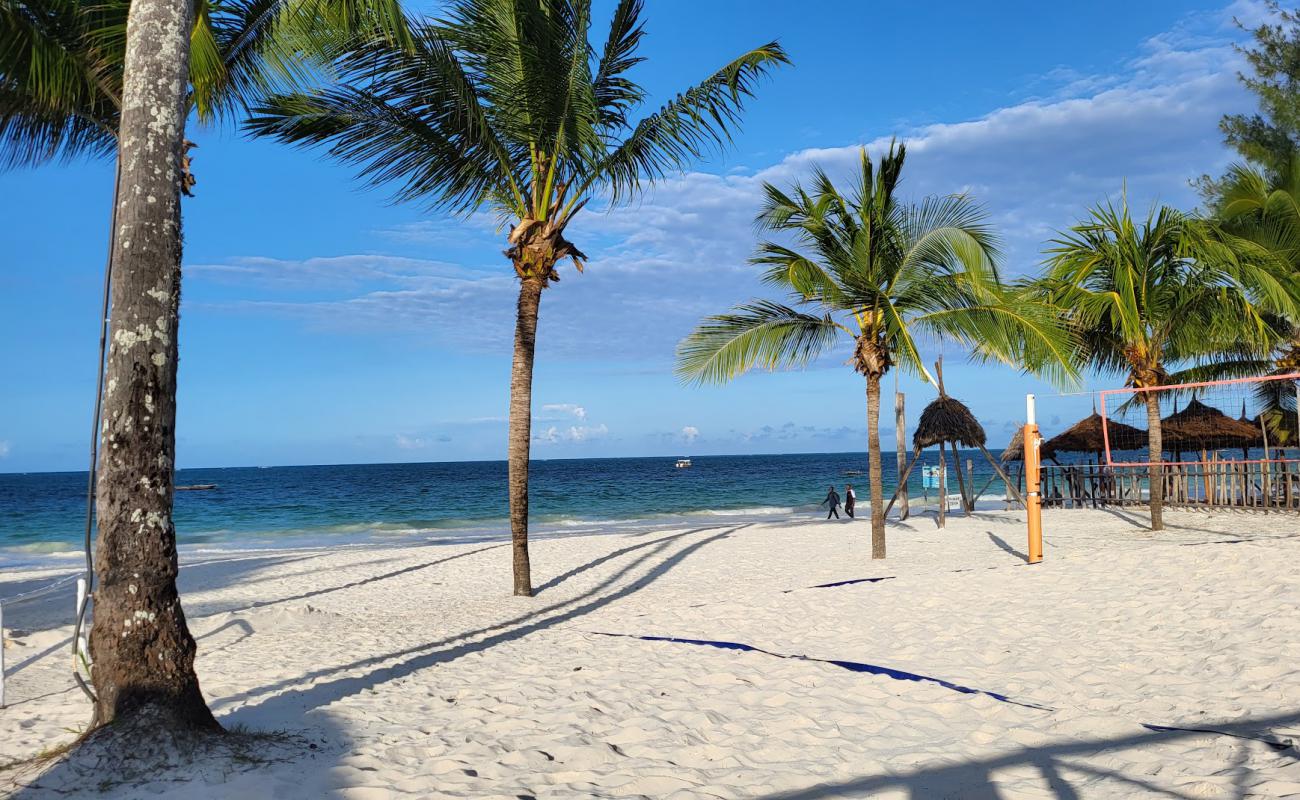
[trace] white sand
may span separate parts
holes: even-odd
[[[223,724],[304,731],[318,747],[292,762],[224,778],[207,774],[190,783],[118,788],[109,795],[209,797],[768,797],[1270,797],[1300,794],[1300,750],[1228,735],[1300,742],[1300,529],[1296,516],[1171,513],[1166,534],[1145,533],[1143,515],[1054,510],[1046,514],[1047,562],[1025,566],[1023,515],[985,512],[937,531],[929,518],[890,527],[890,558],[870,562],[867,523],[714,524],[709,528],[549,540],[535,543],[536,599],[509,598],[508,548],[484,544],[260,553],[185,567],[183,597],[200,650],[198,667],[204,691]],[[7,624],[39,629],[7,644],[11,706],[0,712],[0,761],[28,756],[70,739],[89,709],[67,679],[66,627],[50,627],[66,608],[37,609]],[[844,668],[828,661],[854,662],[913,673],[979,692]],[[727,641],[759,648],[767,653],[634,638],[641,636]],[[815,584],[886,575],[891,579],[822,589]],[[0,579],[0,596],[39,574]],[[1212,729],[1223,733],[1153,731],[1143,725]]]

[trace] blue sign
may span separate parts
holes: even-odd
[[[922,474],[922,484],[924,489],[938,489],[940,486],[940,481],[941,469],[939,465],[933,466],[923,466],[921,470]]]

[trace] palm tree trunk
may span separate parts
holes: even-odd
[[[1146,391],[1144,399],[1147,407],[1148,425],[1148,454],[1150,465],[1148,470],[1149,492],[1149,502],[1152,532],[1163,530],[1163,520],[1162,515],[1164,498],[1163,449],[1159,400],[1155,391]]]
[[[186,731],[220,731],[203,699],[193,664],[196,650],[178,597],[176,536],[173,519],[178,316],[182,259],[180,188],[191,7],[189,0],[134,0],[128,18],[123,109],[120,123],[118,228],[112,254],[112,336],[107,358],[97,497],[98,538],[93,620],[90,640],[98,726],[121,732],[143,725],[151,735],[173,736]]]
[[[871,509],[872,559],[882,559],[886,557],[885,518],[884,509],[882,463],[879,432],[880,394],[880,376],[873,373],[867,375],[867,415],[868,433],[869,487]]]
[[[531,399],[536,333],[541,295],[545,281],[534,276],[521,279],[518,301],[511,383],[510,414],[508,441],[508,481],[512,540],[514,595],[528,597],[533,595],[528,545],[529,476],[531,434]]]

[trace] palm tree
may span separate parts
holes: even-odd
[[[1300,303],[1300,154],[1295,154],[1277,172],[1266,172],[1247,164],[1234,164],[1220,184],[1221,192],[1215,216],[1228,231],[1263,248],[1278,258],[1291,295]],[[1263,359],[1249,353],[1217,361],[1197,373],[1210,379],[1265,375],[1286,375],[1300,371],[1300,318],[1283,316],[1272,320],[1279,339]],[[1284,381],[1269,381],[1256,384],[1256,396],[1262,407],[1262,416],[1267,421],[1271,441],[1290,445],[1294,426],[1282,422],[1297,411],[1294,385]]]
[[[109,730],[129,730],[133,725],[157,726],[152,733],[220,729],[202,698],[193,665],[196,647],[187,627],[176,588],[177,565],[173,511],[177,353],[176,337],[180,292],[180,172],[185,114],[184,78],[187,67],[187,37],[159,41],[164,30],[188,31],[191,0],[133,0],[126,43],[119,176],[125,191],[117,208],[117,235],[112,251],[114,316],[107,364],[103,445],[98,482],[98,586],[90,646],[95,661],[96,721],[101,726],[117,723]]]
[[[82,156],[107,157],[115,153],[123,90],[129,0],[0,0],[0,168],[38,165]],[[261,95],[305,80],[342,37],[366,31],[404,42],[406,29],[398,0],[196,0],[189,25],[188,108],[204,124],[235,116]]]
[[[487,208],[509,227],[506,254],[519,281],[508,436],[509,488],[515,595],[532,595],[528,545],[528,477],[531,430],[531,391],[539,306],[543,290],[559,279],[557,264],[569,258],[581,273],[586,255],[564,236],[572,219],[593,197],[612,206],[625,201],[646,185],[727,144],[760,77],[789,60],[775,41],[744,53],[633,125],[629,119],[646,94],[627,74],[643,58],[637,55],[643,35],[642,0],[619,0],[605,42],[600,48],[589,42],[591,0],[459,0],[449,5],[446,20],[416,24],[410,49],[372,40],[340,60],[338,84],[312,92],[287,93],[265,102],[248,124],[253,132],[302,145],[328,145],[330,156],[356,167],[372,185],[395,183],[397,201],[420,201],[433,208],[465,214]]]
[[[859,176],[846,197],[819,168],[808,190],[797,183],[789,194],[765,183],[765,200],[757,220],[762,229],[794,239],[792,245],[762,241],[750,262],[764,268],[764,281],[789,291],[805,311],[768,300],[754,300],[727,314],[709,317],[679,345],[679,375],[698,382],[725,382],[752,368],[802,367],[846,337],[852,341],[851,366],[865,377],[873,559],[886,557],[879,423],[881,378],[895,365],[930,380],[917,338],[921,334],[954,339],[988,356],[1067,374],[1068,340],[1048,307],[1028,299],[1018,306],[1006,302],[995,264],[996,242],[980,208],[964,194],[930,198],[916,205],[902,204],[895,196],[906,154],[905,146],[892,144],[877,167],[862,149]]]
[[[0,167],[35,165],[58,159],[116,154],[118,171],[110,252],[112,335],[107,360],[96,496],[98,530],[94,624],[90,636],[96,729],[120,732],[143,726],[175,733],[220,731],[202,697],[193,664],[195,649],[176,590],[177,558],[173,520],[177,343],[182,251],[180,193],[191,187],[184,127],[191,110],[207,121],[240,107],[252,95],[295,77],[314,43],[349,26],[394,30],[391,0],[106,0],[100,4],[68,0],[0,0]]]
[[[1037,284],[1040,294],[1066,311],[1084,346],[1079,353],[1083,364],[1105,373],[1124,373],[1129,387],[1151,389],[1172,383],[1170,368],[1227,354],[1258,354],[1276,339],[1269,314],[1294,311],[1294,305],[1267,254],[1201,220],[1188,217],[1169,207],[1153,208],[1142,223],[1134,222],[1126,201],[1118,207],[1110,203],[1093,209],[1088,219],[1051,242],[1045,274]],[[1149,495],[1152,530],[1162,530],[1163,482],[1161,464],[1163,449],[1159,392],[1141,392],[1148,419]]]

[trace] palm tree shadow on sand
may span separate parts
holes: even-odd
[[[824,783],[798,790],[764,795],[758,800],[823,800],[834,797],[867,797],[890,791],[905,791],[914,799],[945,797],[993,799],[1003,797],[994,780],[994,772],[1032,766],[1039,770],[1053,797],[1069,800],[1086,796],[1103,796],[1107,789],[1114,791],[1117,783],[1132,795],[1189,799],[1204,796],[1163,787],[1141,776],[1130,775],[1067,759],[1073,756],[1084,757],[1199,737],[1214,736],[1240,740],[1243,752],[1248,745],[1266,748],[1281,760],[1300,761],[1300,753],[1290,739],[1260,731],[1292,727],[1300,722],[1300,711],[1280,715],[1248,719],[1216,725],[1182,728],[1142,725],[1147,731],[1129,736],[1070,740],[1046,746],[1022,748],[1007,754],[903,772],[864,776],[834,783]],[[1244,798],[1252,794],[1246,777],[1255,774],[1243,756],[1237,759],[1232,798]],[[1081,775],[1083,780],[1072,783],[1068,774]]]
[[[309,711],[431,667],[504,644],[589,614],[648,586],[699,550],[750,526],[746,524],[727,528],[664,555],[678,539],[723,527],[713,526],[669,535],[618,550],[585,563],[551,579],[544,586],[550,589],[573,577],[617,558],[642,550],[647,550],[582,594],[490,626],[457,634],[431,643],[358,660],[342,666],[313,671],[292,680],[281,681],[213,702],[214,711],[244,699],[266,695],[266,699],[220,717],[226,728],[284,730],[297,728],[308,747],[297,758],[319,760],[323,769],[351,751],[351,738],[345,729],[326,715],[315,715],[309,726],[300,724],[301,718]],[[84,773],[59,761],[31,785],[17,786],[13,798],[44,797],[50,791],[65,793],[69,787],[85,786]],[[453,560],[445,558],[301,596],[305,597],[368,583]],[[262,764],[244,764],[242,769],[219,768],[230,774],[246,770],[275,769],[275,761]],[[298,689],[290,687],[369,667],[362,675],[335,678]],[[205,638],[234,625],[244,637],[250,634],[244,626],[229,623],[203,636]],[[188,780],[189,775],[158,776],[162,782]],[[649,563],[654,565],[624,585],[617,585]],[[459,553],[455,558],[504,545]],[[406,659],[390,666],[378,666],[394,659]]]
[[[250,724],[259,727],[285,727],[309,711],[419,671],[503,644],[587,615],[648,586],[697,551],[748,526],[740,524],[691,543],[663,557],[676,540],[696,531],[668,536],[618,551],[624,555],[641,548],[646,551],[608,576],[587,592],[493,625],[455,635],[433,642],[361,659],[339,666],[313,671],[296,678],[261,687],[213,702],[214,710],[260,696],[267,698],[243,707],[221,718],[224,725]],[[610,559],[606,555],[548,582],[550,586]],[[624,585],[617,585],[648,562],[654,566]],[[332,677],[367,668],[365,674],[342,677]],[[388,667],[382,664],[401,659]],[[311,684],[302,688],[292,688],[307,683]]]

